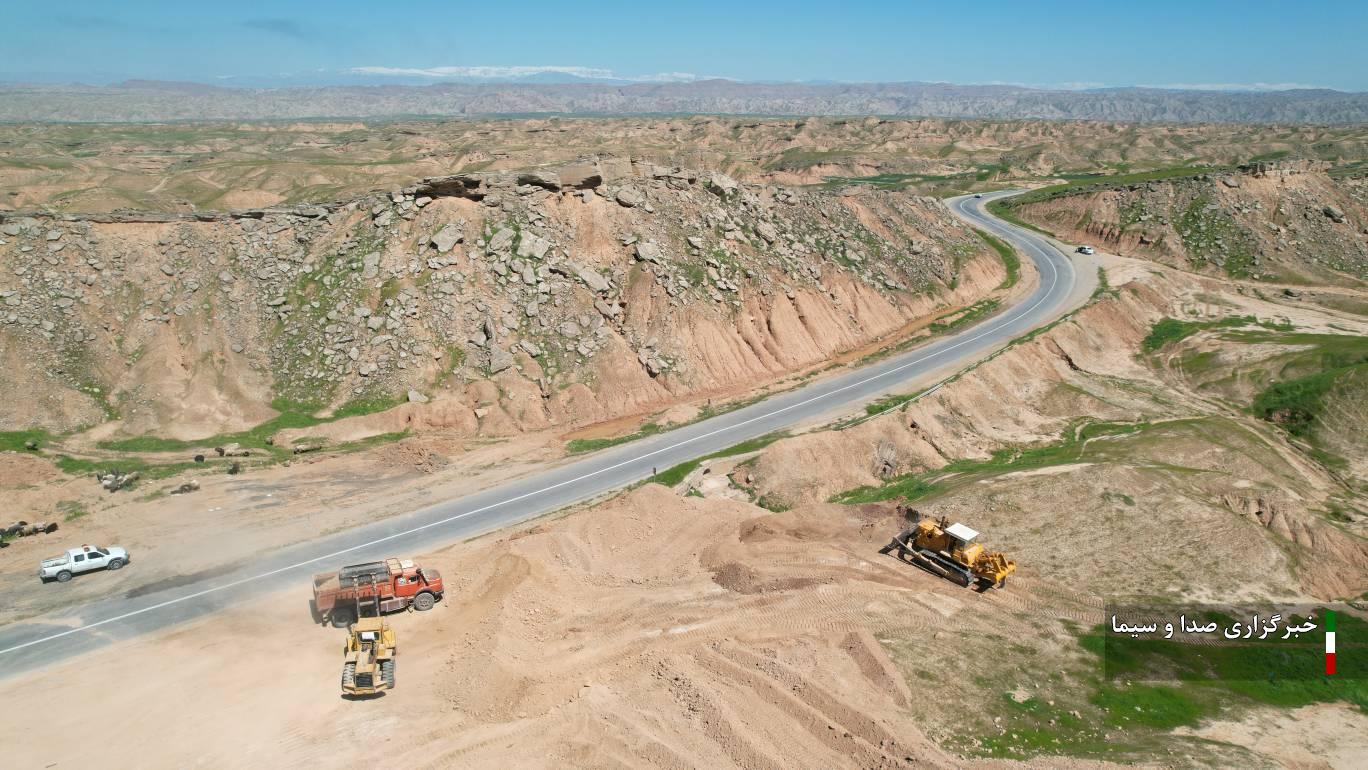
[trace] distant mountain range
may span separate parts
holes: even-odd
[[[830,84],[820,83],[746,83],[724,80],[665,83],[527,82],[513,83],[441,83],[423,86],[403,85],[245,88],[158,81],[128,81],[106,86],[0,84],[0,122],[152,122],[165,121],[526,115],[721,114],[764,116],[803,115],[875,115],[909,117],[1096,120],[1121,122],[1342,124],[1368,122],[1368,94],[1319,89],[1247,92],[1119,88],[1075,91],[1034,89],[1012,86],[915,83]]]

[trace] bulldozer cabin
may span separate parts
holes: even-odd
[[[1008,575],[1015,571],[1016,563],[999,552],[987,552],[982,544],[977,542],[978,532],[961,523],[950,524],[945,516],[937,520],[923,516],[916,509],[906,508],[904,514],[910,525],[896,536],[879,553],[887,554],[896,550],[899,559],[908,560],[933,573],[967,586],[977,584],[980,590],[1004,587]]]
[[[383,618],[373,617],[358,620],[350,626],[348,637],[344,650],[344,665],[341,680],[341,689],[345,696],[362,696],[375,695],[394,688],[396,683],[396,671],[397,643],[395,633]]]

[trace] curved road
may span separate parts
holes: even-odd
[[[1017,337],[1062,315],[1069,307],[1077,279],[1072,263],[1061,251],[1041,236],[988,215],[983,204],[1013,192],[954,198],[947,202],[959,217],[1010,242],[1035,264],[1041,281],[1022,301],[963,331],[857,369],[811,383],[732,412],[611,449],[459,499],[260,555],[229,573],[129,599],[121,597],[99,601],[0,628],[0,677],[37,668],[108,644],[193,619],[336,566],[399,554],[420,553],[539,516],[646,479],[655,467],[664,468],[845,409],[850,411],[916,378],[947,367],[968,365]]]

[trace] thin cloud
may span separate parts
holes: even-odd
[[[643,82],[690,82],[700,79],[696,74],[683,72],[669,72],[635,76],[620,75],[609,69],[563,65],[519,65],[505,66],[488,65],[484,66],[443,66],[420,68],[372,66],[353,67],[349,70],[350,74],[395,77],[501,79],[521,78],[543,74],[559,74],[594,80],[617,80]]]
[[[306,40],[308,36],[304,27],[298,22],[290,19],[280,18],[260,18],[243,21],[242,26],[254,30],[268,32],[299,40]]]
[[[1260,92],[1308,89],[1322,89],[1326,86],[1296,83],[1257,83],[1181,83],[1142,85],[1137,87],[1144,88],[1175,90],[1210,91]]]
[[[1007,86],[1040,90],[1088,90],[1108,87],[1105,83],[1090,81],[1073,81],[1054,83],[1030,83],[1018,81],[1009,81],[995,80],[993,81],[977,81],[963,84],[967,85],[980,85]]]

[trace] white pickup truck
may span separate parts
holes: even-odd
[[[126,550],[118,546],[103,547],[84,545],[80,547],[68,549],[65,554],[42,561],[38,574],[42,582],[53,580],[60,582],[67,582],[76,574],[100,569],[117,570],[129,562],[130,558]]]

